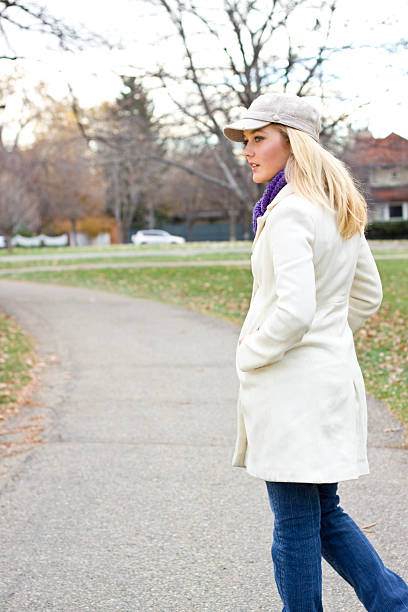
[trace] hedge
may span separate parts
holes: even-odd
[[[370,223],[368,225],[365,233],[367,238],[372,239],[408,239],[408,220],[403,221],[378,221]]]

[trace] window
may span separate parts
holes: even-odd
[[[400,220],[403,216],[403,210],[402,205],[390,205],[389,208],[389,213],[390,219],[395,218],[399,218]]]

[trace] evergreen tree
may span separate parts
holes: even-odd
[[[108,146],[103,147],[103,155],[108,157],[108,162],[104,164],[108,188],[108,207],[116,219],[119,242],[123,242],[128,236],[134,220],[140,218],[141,209],[145,211],[145,226],[154,228],[155,218],[154,210],[157,204],[155,194],[163,169],[149,159],[151,155],[163,155],[164,151],[159,135],[159,126],[154,118],[154,107],[145,90],[135,77],[122,76],[123,86],[120,94],[113,105],[107,108],[106,118],[108,133]]]

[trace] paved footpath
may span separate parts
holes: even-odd
[[[263,482],[230,465],[235,432],[236,379],[234,357],[238,327],[173,306],[90,290],[10,281],[0,281],[0,308],[15,317],[36,338],[42,363],[41,381],[32,403],[7,422],[4,440],[14,440],[17,432],[43,427],[31,449],[4,457],[0,466],[0,611],[56,611],[61,612],[94,611],[281,611],[274,583],[270,555],[272,519]],[[361,526],[377,523],[369,536],[387,564],[408,578],[408,513],[407,496],[408,451],[401,448],[402,429],[379,402],[370,399],[370,476],[340,484],[343,505]],[[325,612],[352,612],[363,610],[350,588],[325,563],[324,568]]]

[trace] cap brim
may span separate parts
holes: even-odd
[[[223,128],[224,135],[230,140],[234,142],[242,142],[245,140],[243,130],[251,130],[258,129],[265,126],[270,124],[270,121],[263,121],[255,119],[246,118],[237,121]]]

